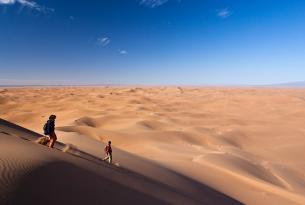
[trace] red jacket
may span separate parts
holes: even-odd
[[[110,145],[107,145],[104,150],[106,151],[104,152],[108,155],[111,155],[112,153],[112,149]]]

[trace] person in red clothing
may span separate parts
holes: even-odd
[[[106,145],[104,150],[106,154],[106,158],[105,156],[104,161],[108,161],[111,165],[112,161],[112,154],[111,141],[109,141],[107,147]]]

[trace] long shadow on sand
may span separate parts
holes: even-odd
[[[46,205],[71,204],[79,205],[84,204],[96,205],[105,204],[137,204],[154,205],[177,204],[184,204],[179,201],[171,200],[171,204],[163,197],[167,194],[157,198],[141,192],[141,186],[138,190],[109,179],[105,176],[98,175],[94,173],[66,162],[59,161],[49,163],[34,170],[30,173],[26,175],[18,182],[18,186],[12,195],[13,197],[3,204],[22,205],[38,205],[42,204]],[[189,199],[190,204],[229,204],[240,205],[240,203],[203,185],[193,182],[203,195],[207,197],[207,201],[203,201],[196,199],[192,199],[179,191],[168,186],[136,174],[134,175],[137,179],[141,178],[146,182],[155,190],[159,190],[164,193],[174,193],[167,196],[170,197],[174,195],[185,197]]]
[[[140,204],[155,205],[159,204],[162,205],[167,203],[135,190],[107,179],[107,176],[103,177],[100,176],[66,162],[52,162],[33,171],[22,179],[17,189],[13,194],[13,197],[5,204],[20,205],[49,205],[68,204],[81,205],[88,204],[92,205],[111,204]]]

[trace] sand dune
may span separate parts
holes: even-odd
[[[92,160],[91,156],[81,151],[77,154],[65,153],[60,151],[60,144],[55,145],[59,150],[53,150],[30,141],[39,135],[30,132],[19,127],[8,125],[1,120],[0,127],[0,146],[1,150],[0,177],[0,204],[102,204],[106,203],[111,204],[240,204],[240,203],[212,189],[189,178],[149,161],[129,154],[115,148],[116,160],[122,160],[138,172],[134,172],[129,169],[120,166],[110,165],[104,162],[96,160]],[[94,148],[104,146],[100,143],[83,137],[83,139],[77,141],[88,146],[84,148],[94,151]]]
[[[305,90],[301,89],[243,88],[210,88],[176,87],[68,87],[66,88],[13,88],[0,91],[0,116],[37,132],[41,132],[43,123],[52,112],[58,116],[57,125],[58,136],[60,141],[71,144],[95,156],[103,156],[103,143],[111,139],[116,148],[115,160],[124,168],[136,173],[158,180],[160,176],[167,175],[161,180],[168,180],[173,172],[164,172],[164,169],[173,170],[180,176],[186,177],[190,180],[210,187],[245,204],[288,204],[305,204],[305,178],[304,171],[305,142],[304,138],[305,134]],[[192,196],[198,198],[200,194],[193,185],[188,185],[188,189],[183,189],[181,193],[191,190],[199,194]],[[166,185],[171,186],[184,187],[175,180],[169,180]],[[203,194],[203,199],[210,196]]]

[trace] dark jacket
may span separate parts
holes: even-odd
[[[47,122],[47,130],[49,134],[53,133],[55,130],[55,121],[54,120],[50,120],[50,118]]]

